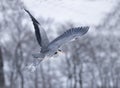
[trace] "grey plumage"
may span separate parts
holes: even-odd
[[[50,45],[49,43],[48,46],[50,49],[55,48],[53,49],[57,48],[55,49],[59,48],[59,47],[73,39],[83,35],[88,31],[89,27],[87,26],[83,27],[80,27],[72,28],[68,30],[61,35],[51,42],[50,41]]]
[[[88,26],[82,27],[78,27],[72,28],[68,30],[58,37],[52,41],[50,43],[49,41],[45,31],[44,30],[41,26],[39,22],[34,18],[28,10],[25,10],[30,16],[32,20],[35,31],[35,34],[38,42],[41,48],[41,51],[40,52],[33,55],[35,58],[44,58],[46,56],[50,56],[50,57],[54,55],[54,53],[55,55],[57,51],[61,51],[58,49],[64,44],[75,38],[77,38],[87,33],[87,32],[89,28]]]
[[[38,43],[40,46],[41,47],[47,47],[47,46],[49,43],[49,41],[45,31],[44,30],[41,26],[41,24],[33,17],[29,11],[25,9],[26,12],[28,13],[32,20],[35,31],[36,38],[38,42]],[[39,31],[39,29],[40,29],[40,30]]]

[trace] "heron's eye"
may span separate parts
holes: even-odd
[[[57,54],[57,52],[53,53],[56,54]]]

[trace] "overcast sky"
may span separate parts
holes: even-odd
[[[60,23],[64,22],[68,22],[68,21],[73,23],[87,25],[85,24],[92,25],[98,25],[102,20],[105,16],[105,14],[109,13],[111,11],[115,4],[115,0],[22,0],[24,4],[27,8],[27,9],[31,11],[31,12],[35,17],[39,17],[40,16],[46,19],[48,18],[52,18],[53,19],[57,22],[61,22]]]

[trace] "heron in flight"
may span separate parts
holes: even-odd
[[[78,38],[83,35],[86,34],[89,28],[88,26],[80,27],[71,28],[65,32],[61,35],[57,37],[57,38],[50,42],[49,41],[45,31],[42,27],[40,23],[33,17],[29,11],[25,9],[25,10],[29,15],[32,21],[35,31],[36,38],[39,45],[40,45],[41,49],[39,53],[33,54],[34,58],[44,58],[40,60],[42,60],[47,56],[51,57],[56,54],[57,54],[58,51],[61,51],[59,48],[64,44],[70,41],[70,40]]]

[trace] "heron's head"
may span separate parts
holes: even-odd
[[[60,49],[53,54],[63,53],[62,52],[62,51]]]

